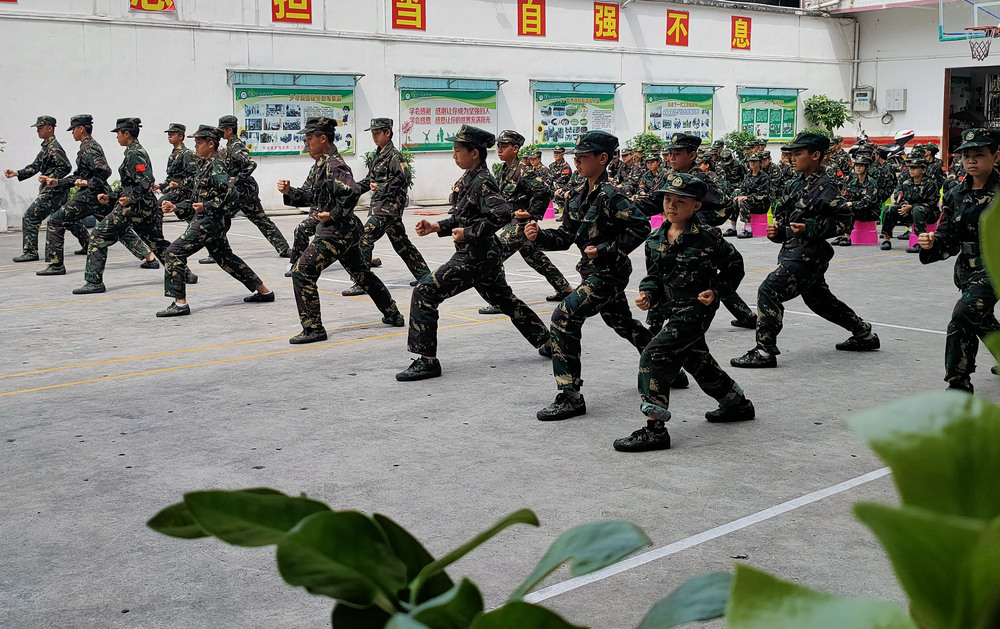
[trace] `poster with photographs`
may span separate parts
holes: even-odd
[[[614,133],[614,94],[599,94],[534,92],[534,113],[535,135],[532,142],[542,147],[574,146],[579,136],[589,131],[599,130]]]
[[[796,115],[798,100],[798,96],[752,95],[742,95],[739,97],[741,129],[751,132],[758,137],[773,142],[788,142],[796,135]]]
[[[235,114],[240,121],[239,135],[246,142],[252,155],[298,155],[306,153],[304,145],[304,126],[309,117],[325,117],[337,120],[338,125],[335,143],[340,153],[349,155],[355,153],[356,123],[353,89],[339,89],[250,87],[236,86],[234,90],[235,102]]]
[[[665,140],[675,133],[684,133],[700,137],[707,143],[713,140],[713,94],[645,94],[646,131],[654,134]]]

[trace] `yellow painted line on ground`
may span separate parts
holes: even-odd
[[[0,312],[4,312],[31,309],[60,306],[122,299],[155,296],[162,296],[162,291],[157,292],[123,295],[117,295],[60,302],[54,302],[42,304],[28,305],[5,308],[0,308]],[[188,292],[195,292],[189,288]]]

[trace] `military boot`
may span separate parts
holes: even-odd
[[[560,392],[556,397],[555,401],[542,409],[536,413],[536,418],[541,421],[559,421],[586,414],[586,406],[585,401],[582,395],[573,396],[567,392]]]
[[[158,269],[160,266],[158,261],[154,259],[155,260],[143,261],[139,266],[139,268],[146,269]]]
[[[773,354],[761,352],[758,348],[754,348],[739,358],[735,358],[730,361],[731,366],[741,368],[773,368],[777,367],[776,357]]]
[[[39,259],[37,252],[33,253],[24,253],[21,255],[12,259],[13,262],[17,263],[38,261]]]
[[[66,275],[66,268],[62,265],[49,264],[45,269],[36,272],[36,276],[45,276]]]
[[[880,349],[880,343],[878,335],[872,332],[853,336],[843,342],[836,344],[836,349],[843,351],[874,351]]]
[[[102,283],[95,283],[87,282],[84,286],[73,290],[72,294],[87,294],[102,293],[106,292],[106,286]]]
[[[404,316],[397,310],[396,312],[385,315],[382,319],[382,323],[396,327],[405,327],[406,324]]]
[[[397,381],[414,381],[440,377],[442,373],[440,363],[437,359],[427,359],[422,357],[418,357],[412,361],[411,365],[404,371],[395,375]]]
[[[364,289],[356,283],[350,287],[341,292],[343,296],[353,296],[364,295],[365,293]]]
[[[304,330],[298,335],[289,339],[289,344],[305,344],[327,340],[327,332],[322,328],[314,329]]]
[[[749,399],[744,398],[741,402],[724,408],[720,407],[712,411],[707,412],[705,416],[708,421],[714,423],[727,423],[743,421],[747,421],[755,419],[755,409],[752,403]]]
[[[179,306],[176,302],[172,302],[167,308],[156,313],[156,317],[163,318],[168,317],[185,316],[191,313],[189,305],[185,304]]]
[[[671,444],[669,434],[662,420],[649,420],[646,426],[634,432],[628,437],[618,439],[613,442],[614,449],[621,452],[639,452],[669,449]]]

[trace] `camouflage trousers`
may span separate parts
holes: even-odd
[[[316,237],[297,260],[292,271],[295,298],[301,325],[305,331],[319,331],[325,329],[322,322],[319,292],[316,283],[322,271],[338,260],[354,281],[362,287],[384,316],[392,316],[398,313],[398,308],[390,293],[381,280],[370,271],[369,266],[370,260],[366,262],[362,257],[357,231],[350,231],[342,237],[328,236]]]
[[[724,408],[737,404],[744,399],[743,391],[721,367],[710,353],[705,336],[718,307],[716,303],[706,307],[698,302],[693,305],[670,309],[666,323],[660,331],[642,351],[639,363],[638,388],[642,402],[641,412],[651,418],[666,421],[671,417],[669,410],[670,385],[682,369],[686,369],[704,392],[716,400]]]
[[[262,234],[275,249],[279,254],[289,249],[289,244],[274,222],[269,218],[263,209],[258,196],[256,196],[246,198],[237,206],[247,219],[257,227]]]
[[[164,239],[162,229],[162,212],[149,208],[141,208],[133,204],[127,207],[115,205],[108,215],[98,222],[91,235],[88,247],[88,256],[85,273],[85,280],[90,283],[103,283],[103,275],[107,260],[107,249],[120,240],[124,243],[130,236],[130,230],[142,241],[161,262],[170,243]]]
[[[83,219],[89,216],[97,216],[102,219],[109,213],[108,206],[101,205],[95,200],[90,200],[75,198],[63,206],[49,217],[46,236],[45,259],[48,264],[59,266],[63,266],[65,261],[65,232],[69,229],[80,241],[83,249],[88,249],[90,232],[83,228],[83,232],[87,236],[81,239],[77,228],[83,226]],[[150,249],[129,229],[120,240],[137,258],[144,259],[150,253]]]
[[[290,252],[290,259],[293,266],[309,245],[311,240],[315,234],[319,222],[311,213],[294,229],[293,243]]]
[[[755,315],[748,305],[739,294],[734,292],[733,294],[722,299],[721,302],[737,321],[744,322],[749,322],[755,319]],[[657,309],[651,309],[647,315],[647,324],[652,332],[655,334],[663,327],[666,319],[662,311]]]
[[[386,234],[393,248],[406,265],[415,279],[420,280],[430,272],[428,267],[423,257],[407,236],[405,228],[400,218],[387,215],[378,215],[374,214],[368,218],[365,225],[360,247],[362,259],[370,264],[375,243]]]
[[[555,290],[557,294],[563,294],[570,291],[570,284],[562,273],[551,261],[542,250],[524,236],[523,225],[513,223],[504,227],[497,235],[502,247],[502,257],[504,261],[519,252],[526,263],[534,270],[544,277]]]
[[[500,308],[503,313],[511,318],[512,323],[532,346],[537,348],[549,341],[549,331],[535,312],[514,294],[505,279],[499,257],[491,257],[484,261],[471,262],[466,255],[456,253],[452,258],[420,281],[412,292],[408,341],[408,351],[424,356],[437,356],[438,307],[445,300],[473,287],[486,301]]]
[[[188,273],[187,259],[204,247],[222,270],[244,285],[251,292],[255,291],[262,283],[258,275],[239,257],[233,252],[226,236],[232,221],[226,217],[219,217],[196,214],[183,234],[167,247],[164,257],[165,272],[164,277],[164,295],[175,299],[186,299],[186,277]]]
[[[50,218],[49,228],[51,228],[51,216],[56,215],[67,198],[67,194],[41,195],[26,209],[22,219],[22,226],[23,254],[39,254],[39,229],[41,224],[46,218]],[[89,232],[80,219],[66,224],[83,248],[86,248],[90,236]]]
[[[758,290],[757,303],[757,322],[756,335],[757,347],[772,354],[779,354],[775,341],[783,326],[784,303],[800,295],[808,307],[819,316],[857,335],[870,333],[871,326],[863,321],[852,309],[833,295],[825,279],[828,263],[819,264],[785,260],[763,281]]]
[[[970,383],[970,375],[975,372],[979,340],[1000,329],[1000,325],[994,315],[994,309],[998,299],[991,284],[987,281],[969,284],[963,288],[960,300],[956,303],[947,330],[945,357],[946,382],[967,388]]]
[[[653,334],[632,317],[632,312],[623,291],[626,282],[616,278],[599,275],[589,275],[554,310],[551,317],[552,357],[553,371],[559,390],[579,390],[583,382],[581,378],[581,350],[582,328],[586,319],[599,314],[607,325],[641,352],[653,338]]]
[[[919,206],[915,206],[909,213],[901,215],[895,207],[888,206],[883,213],[881,228],[881,235],[884,237],[891,237],[893,230],[896,226],[908,226],[913,224]],[[926,222],[924,229],[926,232]]]

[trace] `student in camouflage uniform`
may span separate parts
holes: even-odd
[[[565,147],[558,146],[553,149],[554,161],[547,167],[552,180],[553,196],[556,211],[561,213],[564,208],[564,200],[569,194],[572,180],[573,170],[569,164],[564,158],[565,152]]]
[[[294,230],[293,244],[290,251],[291,264],[285,273],[285,277],[292,277],[292,269],[299,258],[308,246],[310,241],[315,234],[319,222],[315,215],[319,212],[316,205],[316,198],[313,191],[325,165],[325,160],[316,160],[311,168],[301,188],[293,188],[289,180],[278,180],[277,189],[283,196],[283,203],[288,206],[295,207],[310,207],[309,213]]]
[[[225,160],[218,155],[222,133],[218,128],[202,124],[193,136],[199,161],[198,171],[184,183],[192,187],[186,198],[175,203],[169,200],[161,201],[162,212],[173,212],[184,203],[193,215],[185,232],[167,248],[164,255],[165,275],[165,295],[174,300],[167,308],[156,313],[157,318],[189,315],[191,311],[186,299],[187,259],[205,246],[223,270],[246,287],[252,294],[244,298],[244,302],[251,303],[274,302],[275,296],[249,266],[233,252],[226,236],[229,229],[232,214],[229,207],[235,196],[230,187],[229,174]]]
[[[70,173],[72,166],[65,152],[55,136],[56,118],[49,116],[39,116],[32,127],[36,128],[37,135],[42,140],[41,149],[33,162],[20,170],[5,170],[5,176],[23,181],[38,175],[39,185],[39,194],[25,212],[22,219],[22,255],[13,258],[13,263],[39,261],[39,227],[44,220],[62,207],[68,198],[69,188],[48,185],[49,180],[58,181]],[[86,249],[89,233],[81,221],[74,221],[69,227],[80,242],[82,247]]]
[[[909,176],[901,180],[892,196],[892,203],[886,211],[883,220],[881,250],[891,249],[891,240],[893,228],[902,221],[912,221],[913,231],[919,235],[927,231],[927,224],[936,222],[938,215],[939,186],[937,181],[925,175],[927,164],[922,158],[907,158]],[[915,246],[907,249],[908,252],[917,253],[920,247]]]
[[[966,173],[962,163],[961,155],[956,155],[952,160],[952,162],[948,169],[943,186],[943,191],[945,195],[953,188],[959,185],[964,179]]]
[[[639,297],[634,302],[642,310],[659,307],[666,312],[666,323],[642,352],[639,363],[638,388],[642,402],[639,410],[647,417],[646,425],[627,437],[615,440],[613,446],[617,451],[632,452],[669,449],[670,437],[665,425],[669,419],[670,383],[684,367],[706,393],[718,401],[720,407],[705,415],[710,422],[730,422],[752,420],[755,416],[753,404],[746,398],[741,388],[719,365],[710,353],[705,337],[717,310],[720,296],[735,292],[744,275],[743,256],[714,229],[701,226],[693,217],[708,187],[700,179],[688,174],[670,174],[655,194],[664,209],[664,224],[650,235],[645,244],[647,274],[639,286]]]
[[[943,187],[947,174],[947,170],[944,164],[937,156],[940,150],[936,144],[932,143],[927,143],[922,146],[923,152],[922,156],[927,164],[927,169],[926,176],[935,181],[939,190]]]
[[[502,265],[502,248],[495,236],[497,231],[511,221],[511,211],[487,165],[487,152],[495,143],[494,134],[464,124],[456,135],[447,140],[454,142],[454,160],[465,172],[453,192],[453,210],[450,217],[435,223],[422,220],[415,225],[419,236],[437,233],[441,237],[452,236],[456,251],[450,259],[418,283],[411,296],[408,350],[419,355],[408,368],[395,375],[398,381],[415,381],[441,376],[441,367],[437,356],[438,308],[443,301],[473,287],[488,301],[499,306],[522,335],[544,356],[551,356],[548,331],[538,315],[513,294],[504,277]]]
[[[315,237],[295,263],[292,270],[292,276],[296,302],[303,331],[288,341],[292,344],[301,344],[327,340],[327,334],[321,319],[320,300],[317,282],[321,272],[337,260],[370,297],[383,315],[382,322],[397,327],[405,326],[405,322],[387,288],[370,269],[370,260],[363,257],[361,247],[363,228],[353,209],[364,190],[354,179],[350,168],[339,154],[334,143],[337,124],[335,119],[318,117],[308,119],[304,130],[307,147],[311,156],[317,161],[318,168],[310,190],[317,224]]]
[[[73,294],[103,293],[106,289],[103,283],[103,275],[107,259],[107,248],[124,238],[130,229],[142,239],[160,261],[170,243],[164,239],[162,229],[162,210],[157,206],[153,188],[155,181],[151,162],[148,154],[138,141],[141,124],[140,118],[119,118],[114,129],[120,145],[125,147],[124,159],[119,169],[121,187],[119,191],[98,194],[98,201],[112,210],[95,226],[90,238],[85,276],[86,285],[73,290]]]
[[[575,244],[583,255],[576,267],[582,278],[578,287],[555,308],[551,324],[553,369],[559,393],[553,403],[538,411],[537,418],[542,421],[563,420],[586,413],[586,405],[580,391],[582,385],[580,360],[582,328],[587,319],[599,314],[612,329],[641,352],[652,338],[652,334],[633,317],[624,293],[632,268],[628,255],[642,243],[650,231],[649,222],[617,187],[608,180],[606,167],[618,145],[618,138],[605,132],[593,131],[581,135],[574,150],[577,170],[586,183],[569,201],[561,226],[556,229],[540,229],[534,221],[525,227],[525,236],[544,250],[565,250]]]
[[[831,244],[842,246],[852,246],[850,234],[854,221],[867,222],[873,222],[878,220],[881,210],[878,183],[869,173],[869,168],[871,164],[871,157],[869,153],[864,151],[858,151],[854,157],[852,174],[845,186],[843,193],[845,204],[851,213],[851,218],[844,234],[835,239]]]
[[[195,153],[184,145],[186,126],[179,123],[172,123],[165,132],[173,149],[167,161],[166,178],[163,182],[154,186],[154,191],[163,193],[159,202],[167,201],[174,205],[184,202],[193,190],[192,179],[198,172],[199,168],[198,158]],[[191,220],[193,216],[184,217],[179,215],[182,220]]]
[[[878,182],[878,195],[880,200],[884,204],[886,200],[890,198],[897,185],[897,174],[892,165],[886,161],[889,154],[888,148],[881,146],[876,146],[873,156],[872,175]]]
[[[770,274],[759,287],[757,299],[758,312],[756,334],[757,345],[743,356],[731,360],[731,365],[744,368],[777,367],[777,337],[782,327],[783,303],[799,296],[816,314],[852,332],[852,338],[835,346],[840,351],[871,351],[879,348],[879,337],[872,332],[871,326],[831,293],[824,276],[835,251],[825,239],[843,232],[850,216],[837,188],[821,166],[821,162],[829,147],[829,138],[816,132],[801,132],[787,145],[797,176],[778,199],[774,212],[774,223],[768,226],[768,239],[781,244],[777,269]]]
[[[415,279],[410,286],[416,286],[417,282],[430,272],[423,257],[407,236],[405,227],[402,222],[402,215],[408,201],[408,190],[411,178],[408,168],[403,162],[402,156],[393,144],[393,121],[388,118],[371,119],[371,126],[365,131],[370,131],[377,148],[366,177],[358,183],[364,192],[371,191],[370,216],[364,228],[361,246],[362,259],[371,262],[375,243],[384,235],[388,235],[391,244]],[[364,294],[364,289],[356,283],[341,293],[345,296],[354,296]]]
[[[619,149],[614,155],[611,163],[609,164],[608,169],[609,178],[613,183],[617,176],[617,175],[621,168],[622,163],[621,158],[621,150]]]
[[[636,191],[632,198],[633,202],[640,198],[644,199],[652,196],[653,191],[658,187],[659,181],[662,175],[661,170],[661,157],[658,151],[652,150],[646,153],[644,160],[646,169],[640,177]]]
[[[621,152],[621,159],[617,173],[613,177],[609,176],[613,184],[622,189],[624,189],[630,178],[633,166],[633,153],[631,149],[626,148]]]
[[[736,193],[735,200],[739,206],[740,219],[743,223],[743,229],[737,238],[744,239],[753,237],[750,224],[752,214],[756,215],[767,214],[773,200],[773,193],[771,185],[771,175],[762,169],[762,165],[764,157],[763,152],[757,152],[749,156],[748,162],[750,169]]]
[[[559,302],[571,292],[571,286],[562,273],[542,251],[524,237],[524,225],[531,220],[542,220],[552,196],[543,176],[532,167],[525,167],[517,162],[517,155],[525,138],[514,130],[504,130],[498,135],[496,147],[502,166],[497,182],[502,195],[510,205],[513,213],[511,222],[498,232],[497,236],[502,248],[502,258],[504,262],[518,252],[530,267],[544,277],[555,290],[554,294],[546,297],[546,301]],[[492,304],[479,309],[479,314],[502,314],[501,308]]]
[[[233,214],[240,212],[256,226],[281,257],[290,258],[289,245],[280,231],[263,209],[259,197],[259,187],[252,174],[258,166],[252,159],[246,145],[238,135],[238,119],[234,116],[228,115],[220,118],[218,128],[222,130],[227,144],[224,155],[232,182],[236,198],[230,209]],[[198,261],[203,264],[211,264],[215,261],[209,256]]]
[[[919,235],[920,261],[926,264],[956,256],[954,281],[962,294],[954,309],[948,326],[945,353],[945,380],[951,389],[974,392],[971,376],[975,371],[979,340],[1000,329],[994,310],[998,300],[994,287],[984,264],[981,249],[981,217],[994,201],[1000,178],[993,166],[1000,156],[996,134],[986,129],[971,129],[962,134],[963,143],[956,149],[961,153],[967,177],[946,195],[942,207],[942,220],[936,232],[926,232]]]

